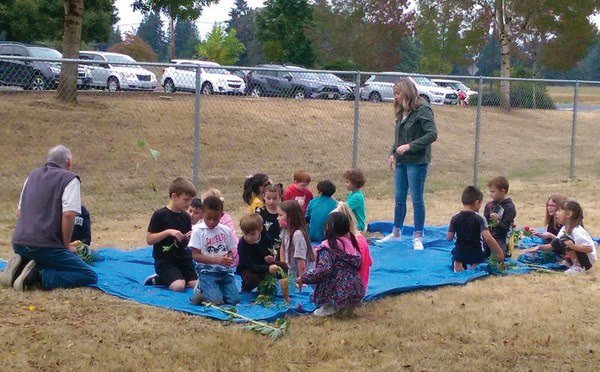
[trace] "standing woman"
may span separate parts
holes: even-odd
[[[390,167],[394,172],[395,205],[394,214],[394,227],[392,232],[380,241],[396,240],[400,238],[407,210],[406,204],[407,194],[410,189],[414,213],[414,225],[413,246],[414,250],[423,250],[423,244],[422,238],[425,219],[425,205],[423,196],[428,169],[431,158],[431,145],[437,138],[437,132],[433,112],[428,104],[419,97],[416,87],[409,78],[405,77],[399,80],[393,87],[395,116],[396,116],[395,136],[388,161]]]

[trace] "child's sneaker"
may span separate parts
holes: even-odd
[[[586,270],[581,266],[577,265],[573,265],[567,270],[565,272],[566,275],[575,276],[580,275],[584,275]]]
[[[571,269],[572,265],[568,260],[564,260],[564,259],[558,263],[560,264],[558,265],[564,266]]]
[[[23,292],[29,289],[33,289],[37,287],[41,287],[41,282],[40,269],[38,265],[34,261],[30,261],[23,269],[20,275],[14,280],[13,288],[17,291]]]
[[[148,286],[152,286],[157,285],[157,280],[158,276],[157,274],[153,274],[149,276],[144,280],[144,285]]]
[[[395,237],[393,233],[391,233],[384,236],[384,237],[378,240],[376,240],[376,243],[382,243],[390,241],[400,241],[401,239],[401,235],[396,236]]]
[[[6,267],[4,271],[0,272],[0,287],[11,287],[18,276],[21,265],[23,260],[21,256],[15,253],[8,262]]]
[[[422,241],[422,237],[418,236],[413,238],[413,249],[416,250],[423,250],[424,248],[423,242]]]
[[[315,310],[313,314],[316,316],[323,317],[332,315],[337,312],[336,311],[334,307],[327,305],[325,305]]]

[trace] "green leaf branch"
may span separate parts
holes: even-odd
[[[244,330],[250,330],[260,334],[268,336],[270,339],[275,340],[285,334],[289,328],[289,322],[284,318],[278,318],[274,324],[272,325],[266,322],[258,321],[248,317],[239,314],[235,308],[229,309],[218,306],[210,302],[202,302],[202,305],[218,310],[228,315],[230,321],[237,319],[235,318],[251,323],[243,327]]]

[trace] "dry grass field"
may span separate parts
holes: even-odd
[[[581,104],[600,105],[600,85],[580,85],[578,93],[578,102]],[[569,86],[548,86],[548,92],[555,103],[573,103],[574,97],[574,85]]]
[[[121,300],[90,289],[61,290],[20,294],[8,289],[0,291],[0,370],[42,369],[139,370],[147,369],[198,370],[353,370],[595,370],[600,361],[599,280],[598,269],[576,278],[555,274],[535,274],[516,277],[491,277],[462,286],[414,292],[366,304],[350,320],[322,319],[309,316],[292,318],[290,333],[274,343],[236,326]],[[165,203],[166,189],[171,178],[181,174],[191,177],[193,153],[193,95],[175,95],[165,100],[156,95],[125,94],[96,96],[83,94],[77,107],[63,106],[49,95],[0,94],[0,147],[2,155],[0,202],[0,257],[8,258],[16,203],[25,174],[42,161],[49,146],[65,142],[75,153],[75,169],[83,179],[83,200],[92,213],[94,247],[142,247],[150,213]],[[201,97],[200,188],[217,187],[225,193],[227,209],[238,219],[242,214],[241,186],[246,175],[259,171],[268,172],[275,181],[291,182],[291,174],[298,166],[310,170],[315,181],[328,177],[341,186],[341,174],[352,162],[353,103],[304,100]],[[579,199],[584,207],[586,228],[595,236],[600,235],[600,203],[597,113],[580,113],[578,126],[576,180],[568,180],[571,118],[570,112],[518,110],[509,113],[485,107],[482,116],[480,186],[492,175],[506,174],[511,181],[510,194],[518,209],[517,224],[542,226],[544,201],[550,193],[561,192]],[[439,136],[429,174],[426,199],[428,224],[445,224],[460,207],[460,190],[472,181],[475,109],[471,107],[435,107]],[[359,165],[367,174],[367,212],[369,220],[392,218],[391,177],[384,164],[393,133],[391,104],[360,103]],[[149,147],[161,152],[157,162],[148,155]],[[149,144],[143,151],[135,145],[140,138]]]

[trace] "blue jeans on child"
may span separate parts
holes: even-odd
[[[201,271],[198,273],[199,281],[199,287],[203,294],[205,300],[217,304],[227,304],[234,305],[238,303],[240,299],[238,290],[235,283],[235,278],[233,272],[223,271]]]
[[[95,271],[78,256],[63,247],[52,248],[44,247],[32,247],[13,244],[13,249],[15,253],[20,255],[26,260],[33,260],[41,270],[42,282],[42,289],[49,290],[56,288],[70,288],[88,286],[97,284],[98,279]]]
[[[394,227],[402,229],[407,210],[406,203],[408,191],[410,190],[414,213],[414,233],[423,232],[425,217],[425,205],[423,196],[428,169],[428,164],[412,164],[400,163],[396,165],[394,176],[395,201],[394,218]]]

